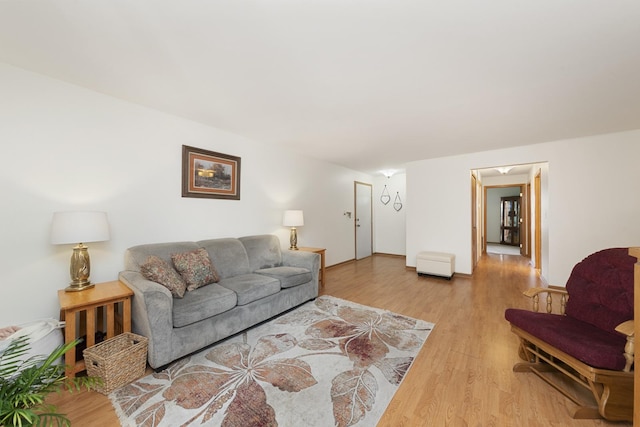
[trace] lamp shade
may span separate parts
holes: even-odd
[[[283,226],[288,226],[295,227],[304,225],[303,212],[302,210],[288,210],[284,212],[283,221]]]
[[[90,242],[107,241],[110,237],[106,212],[86,211],[72,211],[68,212],[54,212],[51,233],[51,244],[74,244]]]

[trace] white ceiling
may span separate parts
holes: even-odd
[[[366,172],[400,167],[408,161],[640,128],[640,2],[636,0],[441,0],[87,0],[0,0],[0,61],[269,143],[275,143],[318,158]]]

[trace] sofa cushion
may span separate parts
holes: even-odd
[[[140,270],[146,279],[156,282],[166,287],[175,298],[183,298],[187,287],[187,285],[178,272],[168,263],[162,259],[154,255],[147,257],[147,261],[140,265]]]
[[[592,367],[615,370],[622,370],[625,366],[624,349],[626,342],[626,337],[618,332],[609,333],[586,322],[581,321],[569,316],[536,312],[518,309],[506,309],[505,318],[512,324]]]
[[[596,326],[606,331],[613,332],[616,326],[626,321],[634,318],[634,266],[636,259],[628,254],[628,248],[610,248],[593,253],[575,265],[567,282],[566,288],[569,294],[566,310],[567,315]]]
[[[249,265],[248,257],[244,247],[238,239],[232,238],[221,238],[219,239],[210,239],[197,242],[200,247],[206,249],[212,262],[215,266],[220,278],[222,279],[243,274],[247,274],[251,272]]]
[[[282,266],[282,257],[279,238],[274,235],[256,235],[254,236],[248,236],[239,238],[245,248],[249,261],[249,267],[252,272],[261,269]]]
[[[280,291],[280,282],[276,279],[263,275],[250,273],[222,279],[220,280],[219,284],[224,287],[233,291],[237,294],[237,305],[242,306]]]
[[[192,251],[174,254],[171,256],[174,265],[176,269],[180,274],[186,283],[188,292],[196,289],[215,282],[219,280],[218,274],[213,266],[206,250],[201,248]]]
[[[173,326],[179,328],[219,314],[231,309],[236,306],[237,297],[234,292],[215,283],[186,293],[183,299],[178,300],[174,300],[173,309]]]
[[[281,267],[275,267],[256,270],[255,273],[265,275],[279,280],[282,289],[300,285],[308,282],[312,280],[312,275],[309,269],[297,267],[279,266]]]

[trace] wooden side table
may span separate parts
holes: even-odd
[[[324,248],[304,247],[300,247],[297,249],[304,251],[316,253],[320,254],[321,258],[320,272],[319,277],[319,281],[321,286],[324,287],[325,281],[325,255],[326,249]]]
[[[106,310],[106,339],[111,338],[116,335],[116,323],[122,323],[117,333],[131,332],[131,299],[133,292],[125,285],[119,281],[113,281],[97,284],[92,288],[76,292],[67,292],[63,290],[57,291],[60,305],[60,318],[65,321],[65,343],[69,343],[80,336],[79,328],[77,328],[78,319],[84,320],[86,324],[86,347],[92,347],[95,343],[97,313]],[[65,354],[66,376],[72,379],[76,374],[86,369],[84,359],[76,361],[76,349],[72,348]],[[121,302],[121,312],[118,312],[117,307]],[[102,324],[101,317],[97,323]]]

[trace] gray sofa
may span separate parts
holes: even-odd
[[[125,253],[125,270],[119,273],[119,279],[134,291],[132,306],[132,331],[149,339],[148,360],[150,366],[156,369],[286,311],[318,296],[319,255],[311,252],[282,250],[277,235],[260,235],[237,238],[226,238],[205,240],[196,242],[182,242],[147,244],[128,248]],[[219,276],[219,281],[185,293],[183,298],[177,298],[165,287],[144,277],[140,267],[152,254],[170,263],[172,254],[188,252],[199,248],[205,248]]]

